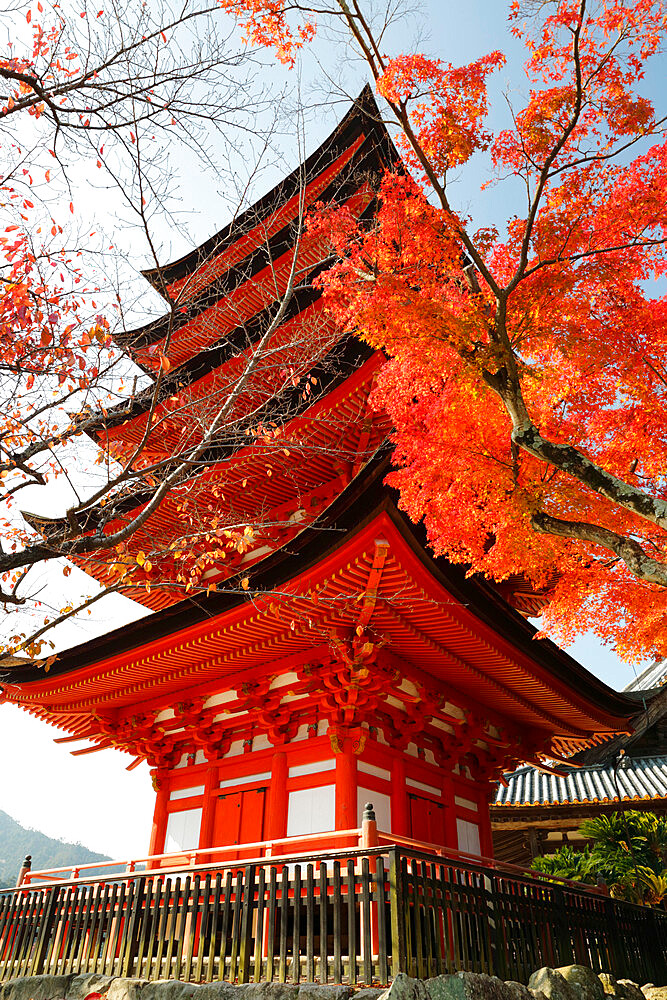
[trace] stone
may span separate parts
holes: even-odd
[[[667,1000],[667,988],[647,984],[641,988],[629,980],[617,980],[606,972],[597,976],[587,967],[573,965],[559,969],[543,968],[532,974],[528,987],[513,981],[504,982],[496,977],[483,974],[464,972],[440,976],[424,981],[400,973],[387,990],[332,984],[309,984],[251,983],[236,985],[224,981],[199,985],[175,980],[149,981],[145,979],[112,977],[89,973],[79,975],[22,977],[0,985],[0,1000],[84,1000],[92,994],[98,994],[105,1000],[612,1000]]]
[[[199,992],[199,988],[196,984],[183,982],[176,980],[155,980],[147,983],[141,989],[141,1000],[190,1000],[195,992]]]
[[[630,980],[625,979],[617,981],[610,973],[600,973],[598,977],[603,987],[606,996],[610,996],[615,998],[615,1000],[646,1000],[638,985]]]
[[[601,981],[591,968],[583,965],[574,964],[556,969],[574,990],[579,1000],[605,1000],[605,991]]]
[[[204,984],[198,988],[196,1000],[233,1000],[237,987],[225,981],[218,981]]]
[[[102,995],[106,994],[115,977],[112,977],[94,973],[82,973],[71,977],[67,992],[67,1000],[84,1000],[90,993],[98,993]]]
[[[406,973],[399,973],[388,988],[380,996],[380,1000],[427,1000],[428,996],[425,983],[420,980],[411,978]],[[431,984],[436,980],[430,980]],[[438,977],[440,979],[447,977]]]
[[[330,984],[304,983],[299,986],[298,996],[298,1000],[349,1000],[352,993],[351,987],[346,985]],[[365,990],[358,1000],[367,1000],[367,994]],[[379,996],[382,991],[377,990],[376,995]]]
[[[137,978],[129,978],[117,977],[111,983],[106,994],[107,1000],[139,1000],[142,989],[147,985],[148,980]]]
[[[233,996],[239,1000],[297,1000],[300,988],[297,984],[271,983],[248,983],[235,985]]]
[[[647,1000],[667,1000],[667,986],[656,986],[652,984],[647,984],[641,987],[641,992],[646,999]]]
[[[0,1000],[61,1000],[67,996],[70,983],[73,977],[69,975],[65,976],[51,975],[40,975],[32,977],[18,977],[0,985]]]
[[[644,995],[638,985],[633,981],[626,979],[617,980],[617,996],[621,998],[621,1000],[642,1000]]]
[[[573,987],[564,977],[560,971],[549,967],[543,967],[532,974],[528,983],[528,987],[532,993],[540,992],[549,1000],[580,1000]],[[598,982],[604,996],[602,985]]]
[[[532,995],[518,984],[515,985],[526,992],[520,995],[498,978],[481,973],[459,972],[454,974],[441,976],[425,981],[426,990],[429,1000],[533,1000]]]
[[[545,996],[540,991],[536,994],[530,991],[527,986],[515,981],[506,981],[505,984],[508,1000],[541,1000]]]

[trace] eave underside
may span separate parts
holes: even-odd
[[[579,749],[594,732],[617,732],[628,727],[632,704],[603,685],[545,640],[526,651],[492,626],[491,589],[478,588],[475,601],[462,599],[426,555],[387,496],[354,532],[340,526],[316,537],[292,564],[286,555],[252,583],[253,598],[211,600],[202,621],[186,626],[187,616],[180,613],[181,626],[158,636],[160,624],[174,627],[176,616],[157,615],[132,627],[132,636],[110,635],[94,649],[71,650],[53,668],[54,677],[15,671],[4,696],[69,731],[79,730],[82,722],[102,714],[135,712],[139,706],[167,704],[223,688],[241,677],[258,680],[308,658],[325,643],[362,635],[452,693],[452,700],[504,721],[515,733],[529,733],[533,750],[563,754]],[[530,628],[519,616],[505,624],[505,632],[527,635]],[[362,493],[347,513],[353,517],[369,496]],[[475,597],[475,587],[468,588],[467,598]],[[112,653],[118,641],[125,649]]]

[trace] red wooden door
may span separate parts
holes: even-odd
[[[239,843],[242,800],[242,793],[236,792],[235,793],[219,794],[216,802],[212,846],[219,847]]]
[[[243,791],[218,794],[215,811],[212,847],[218,847],[260,841],[264,839],[266,787]],[[237,851],[228,856],[239,857]],[[259,851],[251,850],[253,857]]]
[[[263,840],[264,838],[266,788],[258,788],[241,793],[242,797],[239,843],[246,843]],[[253,854],[258,853],[253,850]]]
[[[445,805],[420,796],[409,794],[411,826],[411,837],[416,840],[440,846],[445,846]]]

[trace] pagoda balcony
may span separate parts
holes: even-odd
[[[400,972],[424,978],[465,969],[525,982],[536,968],[578,963],[638,982],[667,979],[667,912],[614,900],[602,891],[543,876],[539,873],[379,832],[365,823],[360,829],[158,855],[127,861],[34,872],[22,870],[20,886],[0,892],[0,981],[24,975],[88,973],[197,982],[307,982],[385,985]]]

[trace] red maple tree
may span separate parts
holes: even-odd
[[[295,5],[284,0],[218,0],[241,21],[251,42],[275,45],[280,59],[289,63],[318,27],[334,18],[365,61],[387,114],[399,127],[404,169],[383,177],[374,227],[361,229],[343,212],[324,208],[312,224],[327,227],[341,260],[323,279],[329,304],[339,319],[389,356],[374,394],[393,419],[396,469],[390,479],[412,519],[424,519],[434,551],[499,581],[520,573],[538,590],[546,588],[545,623],[562,640],[590,627],[626,657],[667,654],[667,364],[667,299],[655,290],[666,269],[667,177],[665,119],[641,92],[644,67],[665,42],[667,12],[659,0],[566,0],[510,6],[513,34],[525,44],[528,101],[513,111],[513,127],[494,134],[487,126],[486,76],[504,63],[498,51],[459,68],[415,53],[387,56],[360,0]],[[447,176],[479,150],[487,150],[496,176],[522,181],[525,209],[500,230],[475,228],[452,202]]]

